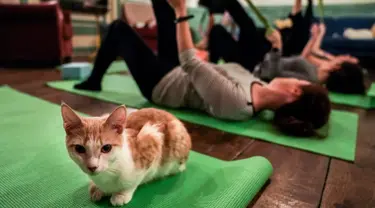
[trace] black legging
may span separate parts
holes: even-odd
[[[238,41],[234,40],[224,27],[220,25],[214,25],[209,34],[208,50],[210,54],[210,61],[216,63],[221,57],[227,62],[235,62],[241,65],[250,71],[253,71],[254,67],[262,60],[264,55],[271,47],[270,43],[264,38],[264,34],[261,33],[252,20],[237,0],[225,1],[227,2],[223,5],[229,13],[240,29],[240,32]]]
[[[176,38],[175,13],[166,0],[152,0],[153,7],[157,23],[158,31],[158,55],[156,56],[153,52],[130,26],[126,23],[120,20],[116,20],[111,24],[108,32],[102,43],[95,60],[94,67],[88,81],[92,83],[100,83],[106,71],[110,65],[118,56],[122,57],[128,66],[131,74],[144,97],[151,101],[152,91],[158,82],[169,72],[174,68],[179,65],[178,51]]]
[[[265,28],[257,28],[252,20],[240,4],[236,0],[225,3],[225,8],[229,13],[240,29],[239,39],[238,41],[234,40],[231,34],[221,25],[214,25],[209,34],[209,39],[208,48],[210,55],[210,61],[216,63],[221,58],[228,62],[234,62],[238,63],[247,69],[252,72],[255,66],[262,61],[265,54],[270,51],[271,45],[265,37]],[[312,2],[309,0],[309,5],[306,10],[305,16],[302,15],[301,12],[295,15],[289,15],[293,22],[293,27],[290,29],[281,30],[283,45],[283,55],[288,56],[301,53],[309,38],[309,33],[312,22]]]
[[[280,31],[283,39],[283,56],[288,56],[297,55],[301,53],[309,40],[310,36],[310,30],[313,20],[313,5],[312,0],[308,0],[308,5],[303,16],[301,11],[294,15],[290,14],[288,16],[291,20],[293,24],[292,28],[288,29],[284,29]]]

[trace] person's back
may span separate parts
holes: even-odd
[[[272,51],[266,54],[262,63],[258,65],[254,71],[254,76],[258,77],[262,80],[266,81],[270,81],[277,77],[295,78],[309,81],[315,83],[319,83],[317,67],[309,62],[304,58],[299,56],[285,57],[281,57],[281,52],[277,51]]]

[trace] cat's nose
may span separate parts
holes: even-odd
[[[93,166],[91,167],[87,167],[90,172],[95,172],[98,167],[97,166]]]

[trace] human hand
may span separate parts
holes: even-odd
[[[330,61],[325,61],[319,66],[318,71],[318,78],[322,84],[326,82],[328,78],[331,73],[331,72],[335,71],[340,70],[342,62],[342,60],[337,58],[334,59]]]
[[[341,69],[340,68],[341,63],[342,65],[343,60],[340,58],[335,58],[335,59],[328,61],[324,61],[319,67],[319,71],[320,71],[324,72],[329,73],[333,71]]]
[[[318,36],[320,32],[320,28],[318,24],[313,24],[310,29],[311,34],[313,37],[317,37]]]
[[[326,31],[326,25],[324,23],[320,23],[319,26],[319,31],[320,35],[325,35]]]
[[[195,45],[196,48],[202,50],[206,50],[208,46],[208,39],[206,35],[200,42]]]
[[[186,0],[168,0],[168,2],[170,5],[175,11],[177,17],[181,16],[185,16],[186,14]]]
[[[273,48],[281,49],[282,47],[282,42],[280,32],[277,30],[273,30],[271,33],[267,34],[266,35],[267,40],[271,43]]]
[[[348,62],[354,64],[358,64],[359,62],[359,60],[355,57],[353,57],[349,55],[340,55],[335,57],[337,58],[335,59],[338,59],[342,61],[343,62]]]

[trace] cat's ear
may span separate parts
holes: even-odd
[[[127,112],[125,105],[123,105],[118,107],[110,114],[105,123],[108,127],[114,130],[119,134],[122,134],[126,124]]]
[[[61,105],[61,112],[63,120],[63,125],[66,132],[68,134],[74,129],[78,128],[82,126],[82,120],[67,104],[63,103]]]

